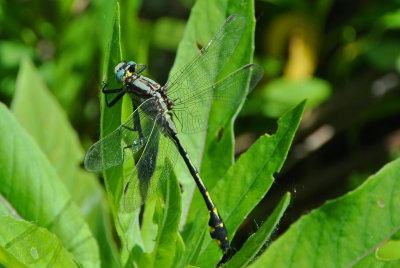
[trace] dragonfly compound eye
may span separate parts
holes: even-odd
[[[120,69],[124,69],[127,63],[124,61],[120,62],[119,65],[118,63],[114,69],[114,73],[117,74],[117,73]]]
[[[116,76],[117,81],[120,83],[122,82],[125,72],[125,69],[121,69],[117,71]]]

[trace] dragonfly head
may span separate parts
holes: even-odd
[[[122,82],[124,77],[127,72],[128,71],[132,73],[134,73],[136,69],[136,63],[132,61],[127,62],[123,61],[122,61],[115,67],[114,71],[116,76],[116,80],[120,83]]]

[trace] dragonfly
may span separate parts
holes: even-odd
[[[102,91],[105,95],[106,106],[110,107],[117,103],[126,93],[132,98],[133,112],[124,123],[111,133],[93,145],[87,152],[84,163],[87,170],[95,172],[99,172],[114,166],[121,165],[128,159],[133,159],[138,153],[140,156],[124,188],[122,202],[126,211],[133,211],[140,207],[159,187],[169,176],[179,155],[182,157],[204,200],[209,212],[209,219],[210,235],[225,253],[229,248],[229,241],[226,227],[196,167],[191,160],[179,137],[178,133],[193,133],[206,130],[208,126],[208,116],[212,102],[218,102],[226,105],[226,113],[234,112],[241,103],[246,86],[250,92],[261,78],[264,70],[258,64],[248,64],[231,73],[222,79],[215,81],[217,76],[227,65],[241,37],[245,23],[245,18],[240,15],[232,15],[224,23],[206,46],[201,49],[196,57],[176,73],[172,75],[164,86],[140,74],[145,70],[146,65],[123,61],[116,66],[114,71],[117,82],[121,84],[120,88],[108,89],[106,83],[102,86]]]

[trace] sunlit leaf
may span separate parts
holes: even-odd
[[[56,170],[62,180],[69,190],[75,203],[77,203],[82,213],[88,222],[90,227],[100,240],[104,239],[109,242],[101,244],[103,262],[108,263],[115,262],[112,247],[115,246],[111,238],[111,224],[108,217],[108,209],[104,193],[102,187],[98,182],[95,176],[83,170],[80,166],[84,156],[84,152],[82,148],[77,134],[70,124],[65,113],[57,102],[55,98],[49,91],[28,59],[25,59],[22,63],[20,72],[17,81],[17,86],[15,95],[11,107],[17,119],[36,141]]]
[[[99,267],[99,256],[97,243],[63,183],[38,146],[34,141],[17,122],[4,105],[0,105],[0,130],[2,134],[0,141],[0,173],[1,185],[0,192],[7,201],[24,220],[32,222],[36,226],[46,228],[58,238],[79,263],[87,267]]]
[[[251,267],[320,267],[395,267],[400,265],[400,258],[386,260],[377,257],[375,252],[400,229],[400,183],[399,179],[400,173],[400,159],[388,164],[377,173],[369,178],[366,182],[357,189],[335,200],[330,201],[303,217],[290,227],[288,231],[272,244],[260,258],[255,261]]]

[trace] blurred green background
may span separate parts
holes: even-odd
[[[287,161],[270,192],[243,227],[243,238],[255,231],[259,223],[265,219],[284,192],[291,191],[294,198],[279,231],[284,231],[287,226],[301,215],[330,199],[341,195],[357,186],[370,174],[375,172],[385,163],[399,156],[400,147],[400,0],[376,1],[339,1],[271,0],[267,1],[256,1],[256,52],[254,61],[262,65],[265,71],[264,78],[249,97],[240,116],[236,122],[236,152],[239,157],[261,134],[275,132],[277,118],[304,99],[308,99],[306,112]],[[0,0],[0,101],[9,105],[13,97],[17,75],[22,57],[29,57],[38,69],[43,79],[66,112],[86,149],[99,138],[99,91],[102,81],[113,78],[100,77],[103,51],[109,41],[104,38],[106,21],[111,19],[108,0],[68,0],[48,1],[17,0],[13,1]],[[193,0],[151,0],[143,1],[121,1],[121,30],[125,54],[124,59],[147,64],[146,75],[162,83],[166,82],[179,42],[182,37]],[[240,235],[233,242],[239,243]]]

